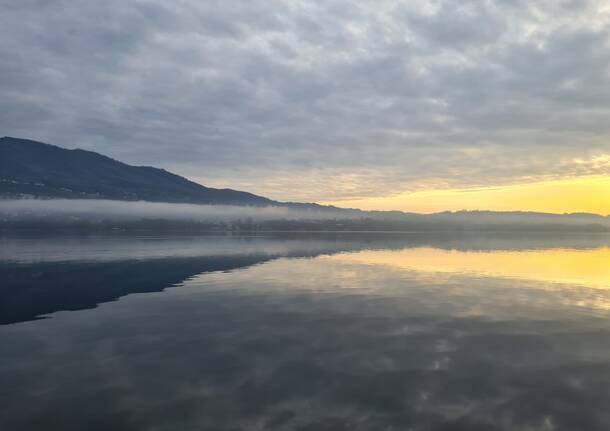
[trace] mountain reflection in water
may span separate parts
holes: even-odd
[[[300,235],[249,237],[115,237],[1,237],[0,262],[0,334],[0,429],[13,430],[135,430],[232,430],[236,429],[319,430],[413,429],[418,430],[610,430],[610,281],[608,237],[518,237],[459,235]]]

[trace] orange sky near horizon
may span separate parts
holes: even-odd
[[[474,210],[513,211],[531,211],[553,213],[568,213],[583,212],[610,215],[610,176],[596,176],[512,185],[483,188],[430,190],[399,194],[394,196],[334,201],[326,201],[321,203],[348,208],[359,208],[365,210],[399,210],[408,212],[431,213],[446,211]]]

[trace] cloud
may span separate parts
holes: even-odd
[[[604,2],[499,0],[486,2],[446,0],[419,2],[366,1],[356,4],[343,0],[325,2],[252,0],[227,3],[184,0],[168,3],[155,0],[76,3],[57,0],[36,1],[8,0],[0,4],[0,134],[32,138],[64,146],[92,149],[132,163],[161,166],[211,186],[240,188],[279,199],[324,200],[384,195],[431,187],[461,187],[503,184],[535,179],[610,173],[610,166],[594,162],[610,152],[610,72],[609,41],[610,9]]]

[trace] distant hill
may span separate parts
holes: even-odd
[[[132,166],[94,152],[77,149],[70,150],[35,141],[4,136],[0,141],[0,197],[8,198],[31,197],[54,198],[105,199],[133,201],[140,200],[159,202],[264,206],[277,204],[272,200],[249,193],[228,189],[208,188],[179,176],[158,168],[141,166]]]
[[[199,223],[204,219],[218,229],[279,230],[430,231],[506,230],[567,230],[610,231],[610,218],[593,214],[552,214],[528,212],[463,211],[438,213],[429,215],[391,211],[364,211],[356,209],[345,209],[311,203],[280,202],[245,192],[228,189],[208,188],[162,169],[128,165],[97,153],[78,149],[70,150],[30,140],[5,137],[0,140],[0,227],[15,226],[44,223],[88,223],[93,212],[97,223],[110,222],[109,226],[116,226],[117,209],[122,212],[122,223],[127,223],[126,214],[140,225],[152,226],[151,219],[167,221],[162,226],[177,226],[187,221]],[[245,209],[219,216],[204,216],[201,209],[174,208],[172,214],[167,211],[161,212],[143,203],[133,204],[111,203],[107,201],[139,201],[190,204],[225,205],[260,207],[279,207],[280,216],[263,211],[252,221],[253,214]],[[94,199],[103,202],[102,207],[96,206],[94,211],[86,211],[86,207],[94,204]],[[19,198],[42,198],[46,200],[23,200]],[[56,199],[80,200],[70,202]]]

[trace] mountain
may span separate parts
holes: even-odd
[[[23,197],[105,199],[133,201],[140,200],[159,202],[264,206],[277,204],[272,200],[249,193],[228,189],[208,188],[161,169],[144,166],[132,166],[94,152],[77,149],[70,150],[35,141],[4,136],[0,141],[0,197],[8,198]]]
[[[356,209],[345,209],[311,203],[280,202],[245,192],[228,189],[208,188],[162,169],[128,165],[97,153],[78,149],[70,150],[30,140],[5,137],[0,139],[0,228],[44,223],[83,224],[87,227],[93,219],[97,226],[117,226],[117,204],[122,207],[121,226],[126,227],[135,221],[138,227],[158,228],[182,226],[202,228],[252,230],[279,230],[430,231],[508,230],[521,231],[565,230],[610,231],[610,218],[593,214],[552,214],[529,212],[462,211],[437,213],[428,215],[395,211],[364,211]],[[138,201],[262,207],[278,207],[251,214],[246,210],[214,216],[189,214],[183,208],[160,212],[145,202],[136,204],[110,203],[106,201]],[[29,197],[44,198],[41,200],[9,200]],[[273,210],[282,214],[273,216]]]

